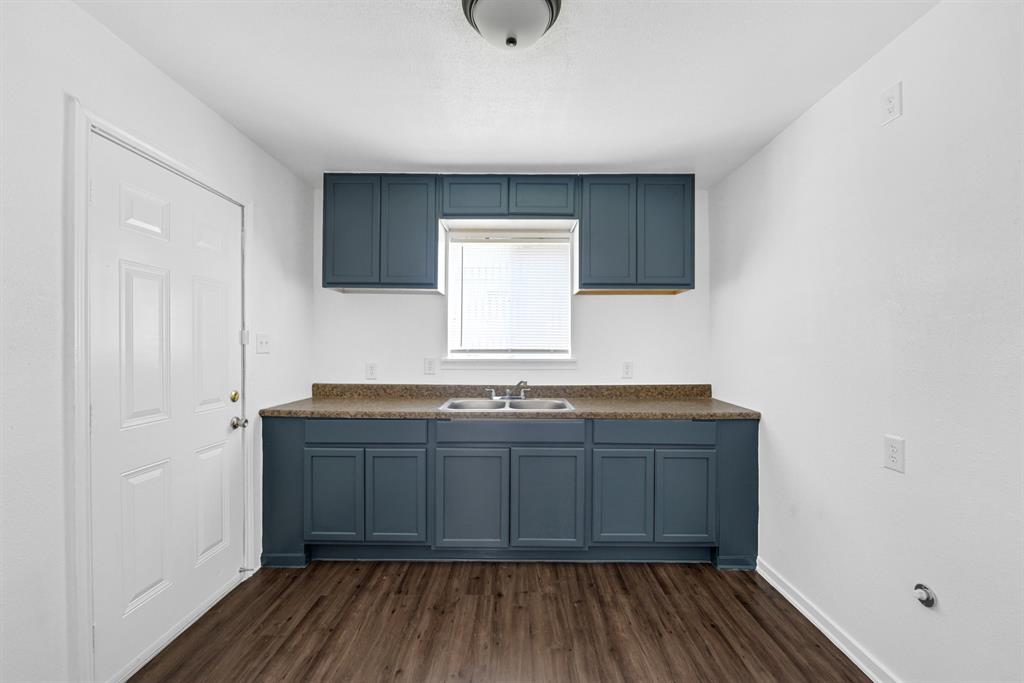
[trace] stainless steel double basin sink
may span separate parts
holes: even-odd
[[[449,399],[439,409],[443,411],[460,411],[497,412],[519,410],[546,411],[555,411],[574,410],[573,406],[567,401],[563,399],[554,399],[503,398],[499,399]]]

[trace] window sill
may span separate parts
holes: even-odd
[[[504,370],[508,369],[531,370],[573,369],[577,368],[577,360],[572,357],[549,358],[529,357],[512,357],[500,358],[478,357],[446,357],[441,360],[440,365],[441,369],[450,370]]]

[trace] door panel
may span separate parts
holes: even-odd
[[[598,542],[631,543],[653,541],[654,467],[654,451],[650,449],[594,449],[593,454],[594,471],[593,514],[593,541]]]
[[[511,545],[542,547],[581,547],[584,543],[585,488],[584,453],[583,448],[512,448],[511,453]]]
[[[422,448],[406,449],[383,449],[367,448],[365,457],[366,477],[366,541],[374,542],[422,543],[426,541],[426,450]]]
[[[692,176],[640,176],[637,187],[637,280],[639,285],[651,285],[693,287],[694,245],[694,197]]]
[[[435,286],[437,277],[438,226],[435,196],[436,176],[399,175],[383,177],[381,183],[382,208],[381,213],[381,263],[380,282],[386,284],[397,284],[425,286]]]
[[[487,216],[508,214],[508,176],[479,176],[457,175],[455,176],[442,176],[442,187],[443,191],[442,206],[443,214],[449,216]]]
[[[668,543],[713,542],[717,536],[715,490],[715,468],[714,451],[663,449],[656,449],[656,486],[655,541]]]
[[[358,541],[364,539],[363,497],[364,493],[363,448],[306,448],[305,453],[304,535],[307,540],[336,541]]]
[[[328,287],[352,284],[372,284],[380,282],[380,176],[336,175],[327,174],[324,181],[323,256],[323,286]]]
[[[511,176],[509,183],[509,213],[519,215],[552,216],[573,216],[576,212],[576,188],[577,178],[573,176],[541,176]]]
[[[589,176],[583,178],[583,202],[580,231],[581,266],[580,281],[582,286],[607,285],[632,285],[636,283],[636,180],[634,176]]]
[[[92,422],[90,440],[96,678],[104,680],[124,675],[138,656],[237,581],[242,555],[242,431],[231,430],[230,420],[242,407],[228,400],[232,390],[242,390],[241,330],[241,208],[104,138],[92,134],[89,144],[88,267],[88,311]]]
[[[436,453],[437,485],[436,502],[436,545],[446,547],[506,547],[509,539],[508,515],[509,503],[509,448],[437,448]]]

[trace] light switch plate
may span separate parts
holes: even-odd
[[[905,473],[905,441],[902,437],[886,434],[884,437],[884,455],[883,466],[888,469],[901,473]]]
[[[881,125],[885,125],[898,118],[902,115],[902,82],[898,82],[882,92],[881,99]]]
[[[260,354],[269,354],[271,351],[271,336],[267,333],[261,333],[257,332],[255,335],[255,353]]]

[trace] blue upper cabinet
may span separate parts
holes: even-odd
[[[339,288],[403,288],[432,289],[437,287],[437,227],[436,175],[372,175],[324,174],[323,286]]]
[[[642,175],[638,176],[584,176],[582,184],[582,210],[580,232],[580,290],[659,290],[678,291],[694,288],[694,175]]]
[[[503,216],[508,214],[508,176],[492,175],[474,176],[468,175],[442,176],[442,213],[446,216]]]
[[[324,179],[323,268],[323,287],[362,286],[379,283],[380,275],[380,177],[376,176],[325,174]]]
[[[435,176],[415,175],[382,176],[381,185],[381,251],[380,282],[385,285],[436,287],[437,269],[437,249],[436,180]]]
[[[637,184],[637,285],[644,286],[689,289],[694,286],[694,191],[693,176],[639,176]]]
[[[635,287],[637,282],[636,271],[636,176],[586,176],[582,182],[582,192],[583,198],[580,243],[581,254],[580,265],[580,283],[583,288],[620,287]]]
[[[509,180],[509,213],[513,215],[534,216],[576,216],[576,201],[578,178],[573,176],[527,175],[525,176],[512,176]]]

